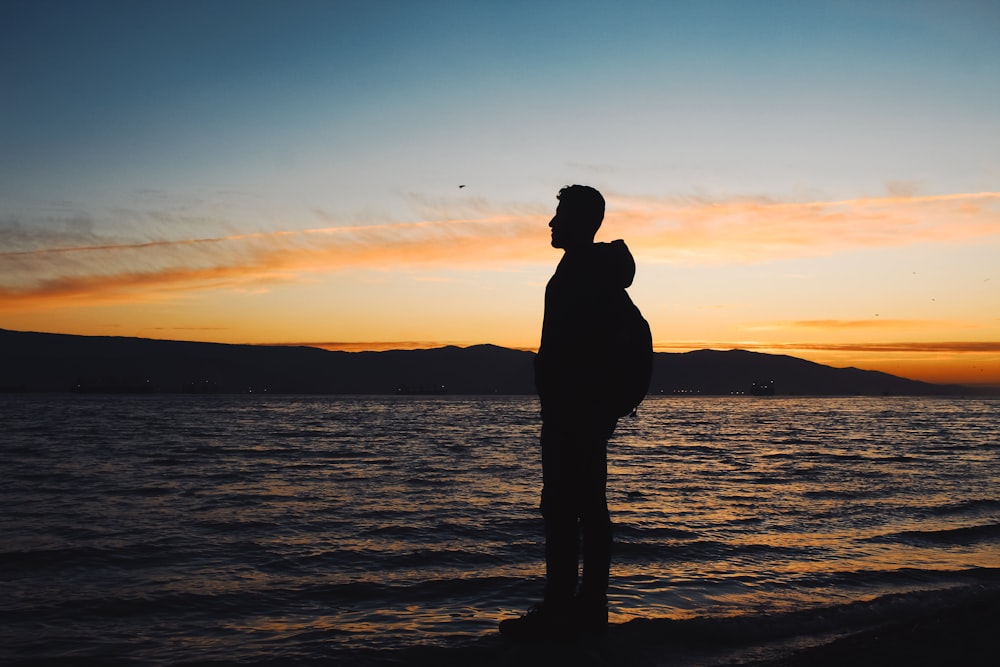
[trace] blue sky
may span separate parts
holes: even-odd
[[[20,191],[50,198],[52,190],[103,198],[113,177],[116,190],[171,187],[198,192],[215,187],[277,184],[284,191],[289,173],[333,166],[368,184],[366,196],[389,198],[401,190],[478,177],[501,192],[543,154],[539,178],[547,173],[606,169],[633,170],[634,190],[719,191],[822,189],[835,196],[879,192],[886,180],[940,182],[939,187],[979,191],[998,175],[992,170],[1000,95],[995,75],[1000,53],[995,37],[1000,11],[995,3],[845,2],[592,3],[360,2],[41,2],[4,3],[4,87],[12,92],[3,115],[4,180]],[[334,179],[301,187],[337,189]]]
[[[558,187],[578,181],[599,187],[609,199],[608,238],[626,237],[641,263],[636,289],[664,349],[704,346],[989,343],[1000,340],[1000,300],[992,270],[1000,247],[996,193],[1000,188],[1000,8],[997,2],[264,2],[7,2],[0,3],[0,253],[1,327],[252,342],[491,342],[529,347],[536,343],[541,289],[558,256],[544,246],[544,231]],[[946,314],[916,303],[928,286],[903,281],[922,268],[948,289]],[[896,325],[846,327],[875,317],[864,302],[874,286]],[[754,288],[733,299],[734,283]],[[830,323],[795,329],[788,322]],[[803,280],[819,293],[802,294]]]

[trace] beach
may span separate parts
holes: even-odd
[[[511,641],[494,634],[461,649],[412,649],[381,660],[370,655],[371,664],[389,664],[500,667],[543,667],[566,664],[588,667],[715,667],[734,664],[746,667],[849,667],[922,666],[976,667],[996,664],[1000,642],[997,631],[1000,614],[1000,587],[971,592],[963,600],[899,618],[888,617],[875,627],[853,632],[837,632],[835,638],[820,631],[812,635],[776,637],[761,628],[704,624],[700,628],[663,619],[639,619],[610,627],[606,637],[580,637],[564,641]]]
[[[762,662],[748,663],[760,667],[831,667],[845,665],[856,667],[892,665],[915,665],[965,667],[995,665],[1000,655],[1000,592],[993,590],[960,607],[941,610],[903,621],[889,621],[884,627],[866,631],[784,657]]]

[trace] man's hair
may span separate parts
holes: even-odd
[[[570,209],[573,216],[578,218],[583,223],[588,225],[596,232],[601,225],[605,212],[605,200],[598,190],[590,186],[578,185],[572,185],[561,188],[556,198]]]

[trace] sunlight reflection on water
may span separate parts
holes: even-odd
[[[0,610],[19,624],[6,636],[13,651],[25,637],[49,636],[53,645],[89,642],[99,654],[104,636],[140,635],[171,660],[182,645],[231,658],[278,642],[291,654],[332,635],[340,647],[389,647],[492,632],[498,619],[538,599],[543,569],[537,400],[529,397],[2,397],[4,412],[3,556],[14,588]],[[986,568],[1000,568],[1000,431],[996,399],[842,398],[667,398],[649,398],[635,419],[623,419],[609,449],[609,501],[617,535],[611,586],[612,618],[726,616],[862,600],[889,592],[951,586]]]
[[[661,584],[637,601],[631,597],[619,609],[621,616],[704,613],[707,606],[721,613],[743,613],[746,609],[801,602],[824,603],[832,597],[852,595],[853,581],[907,587],[907,571],[952,572],[970,568],[1000,566],[1000,552],[995,547],[997,503],[991,489],[998,479],[997,429],[989,424],[995,400],[939,401],[920,399],[850,399],[671,399],[647,402],[640,421],[623,423],[611,453],[612,511],[618,526],[640,525],[643,531],[681,527],[696,534],[662,541],[663,555],[627,549],[617,569],[619,578],[639,575]],[[989,544],[953,543],[946,538],[931,547],[894,539],[896,533],[917,529],[945,535],[956,527],[954,516],[943,522],[939,511],[957,503],[984,510],[963,518],[970,525],[991,524]],[[717,580],[700,588],[690,605],[667,582],[690,579],[704,581],[707,572]],[[620,540],[620,547],[643,544],[630,536]],[[746,590],[736,593],[726,590],[733,581]]]

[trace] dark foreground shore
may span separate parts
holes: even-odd
[[[958,667],[996,665],[1000,659],[1000,593],[995,591],[990,595],[985,595],[959,607],[931,612],[905,621],[888,623],[885,627],[868,630],[818,646],[796,652],[789,656],[771,660],[747,663],[756,667],[829,667],[846,665],[856,667],[895,665],[920,666],[953,666]]]
[[[250,662],[220,660],[147,663],[139,660],[75,657],[27,659],[4,664],[21,667],[129,666],[164,663],[177,667],[276,667],[291,664],[305,666],[350,665],[354,667],[525,667],[685,667],[984,667],[997,665],[1000,652],[1000,586],[966,589],[943,601],[934,596],[930,605],[921,594],[891,595],[871,601],[781,615],[675,620],[665,618],[637,619],[610,627],[606,635],[576,638],[568,641],[507,641],[494,631],[468,644],[448,648],[441,646],[412,646],[404,649],[330,653],[293,660],[266,658]]]
[[[864,621],[845,628],[840,610],[824,610],[792,614],[792,618],[702,619],[679,621],[667,619],[637,619],[621,625],[613,625],[605,637],[581,637],[573,641],[510,642],[494,634],[458,649],[415,649],[395,653],[385,661],[361,659],[357,664],[426,665],[493,667],[545,667],[558,665],[634,667],[709,667],[738,664],[747,667],[883,667],[887,665],[969,667],[994,666],[1000,655],[1000,588],[972,590],[945,603],[916,609],[893,598],[870,604]]]

